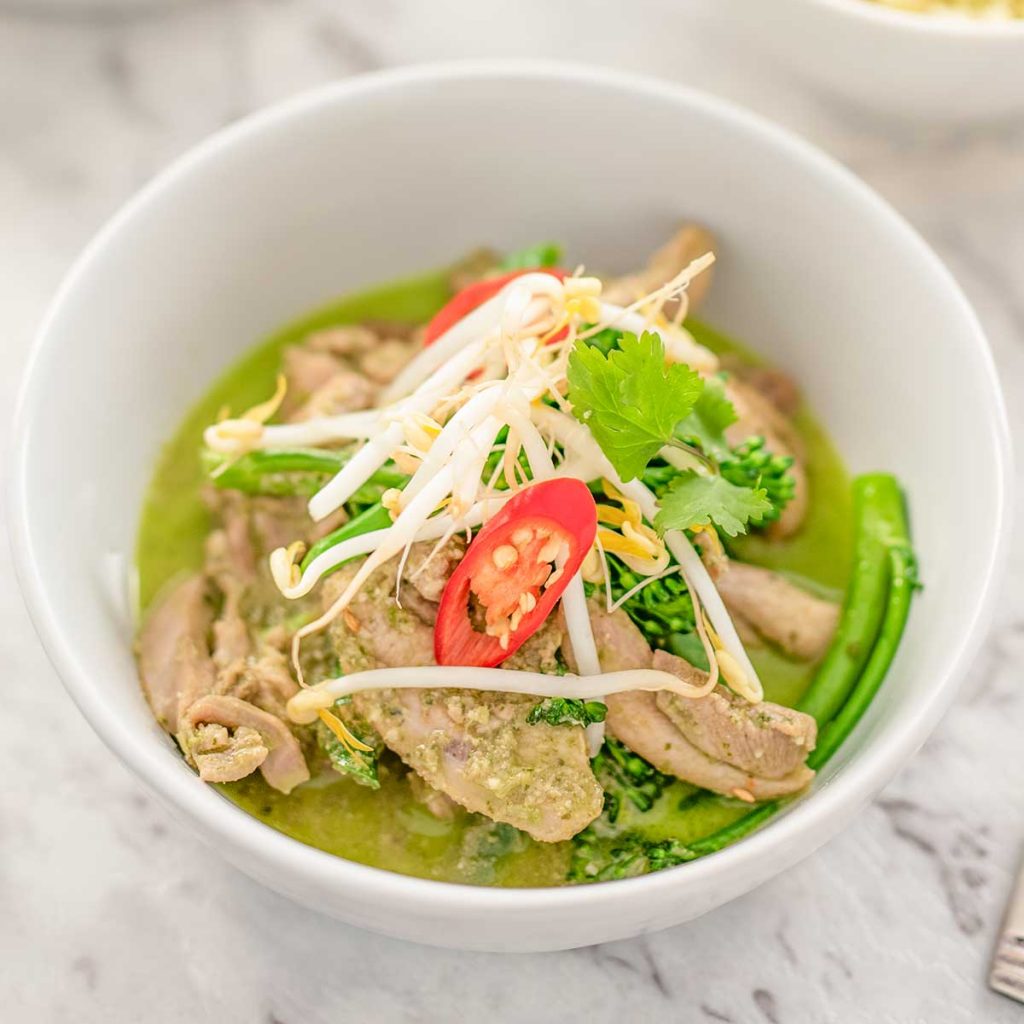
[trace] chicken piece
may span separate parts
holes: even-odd
[[[802,763],[814,745],[813,719],[771,703],[748,704],[720,685],[707,698],[687,699],[667,692],[655,693],[632,691],[607,696],[607,730],[661,771],[713,791],[761,800],[803,789],[815,774]],[[670,672],[698,687],[708,678],[705,673],[679,658],[661,651],[652,652],[639,629],[621,609],[610,614],[591,602],[591,622],[603,671],[654,668]],[[750,728],[758,726],[763,713],[765,726],[771,729],[765,742],[756,742]],[[763,748],[761,759],[753,754]]]
[[[307,337],[304,344],[305,350],[345,357],[355,356],[370,350],[379,342],[379,336],[373,325],[356,325],[335,326],[314,332]]]
[[[507,670],[540,672],[550,674],[557,674],[560,666],[557,654],[563,643],[563,630],[560,618],[550,616],[539,629],[526,640],[519,649],[501,663],[501,667]]]
[[[609,732],[660,771],[713,791],[747,800],[761,801],[796,792],[806,787],[814,777],[814,772],[804,765],[783,777],[771,779],[749,774],[730,764],[707,756],[682,735],[672,720],[659,709],[656,693],[630,691],[607,697],[608,713],[606,722]]]
[[[689,224],[679,229],[670,240],[653,254],[644,268],[638,272],[608,280],[601,295],[605,301],[621,305],[628,305],[664,284],[680,273],[689,263],[715,248],[715,239],[706,229],[697,225]],[[697,276],[687,287],[688,308],[691,312],[699,306],[711,285],[713,268],[709,268]],[[665,304],[664,312],[670,319],[678,310],[678,299]]]
[[[383,385],[390,383],[415,353],[409,343],[393,338],[386,338],[379,342],[362,356],[359,362],[359,367],[365,375],[378,384]]]
[[[607,612],[602,602],[592,599],[588,604],[593,636],[602,671],[608,673],[636,668],[651,668],[653,653],[648,643],[639,629],[624,611]],[[561,650],[571,672],[578,672],[577,663],[568,636]],[[564,632],[564,617],[560,609],[559,621]]]
[[[180,710],[213,688],[214,680],[214,666],[210,656],[207,635],[212,615],[206,600],[207,586],[203,576],[195,575],[181,582],[162,598],[149,615],[141,631],[138,643],[140,673],[144,692],[157,720],[171,734],[177,730]]]
[[[191,757],[203,781],[214,783],[224,783],[236,781],[250,774],[263,764],[269,753],[259,732],[247,726],[240,727],[232,736],[223,725],[204,724],[197,727],[190,745]]]
[[[459,805],[444,793],[431,787],[415,772],[410,772],[406,777],[413,798],[424,807],[436,818],[443,821],[450,821],[454,819],[459,809]]]
[[[283,653],[267,646],[260,655],[237,660],[223,667],[218,673],[214,692],[244,700],[282,719],[286,718],[286,706],[288,699],[296,693],[299,687],[288,666],[288,662]]]
[[[233,589],[233,583],[242,589],[254,580],[256,573],[256,558],[250,535],[249,510],[248,499],[238,492],[223,490],[211,486],[204,489],[203,498],[208,508],[221,522],[221,528],[214,530],[207,536],[204,547],[206,572],[226,594]]]
[[[583,731],[580,727],[529,725],[526,719],[537,698],[511,694],[441,690],[386,690],[357,694],[353,699],[354,708],[374,727],[386,743],[429,784],[469,810],[517,827],[543,843],[570,839],[598,816],[603,808],[603,791],[592,774]]]
[[[497,693],[413,689],[373,691],[354,695],[352,708],[378,732],[385,743],[430,785],[468,809],[521,828],[543,842],[571,838],[600,813],[604,796],[591,771],[582,728],[570,726],[529,725],[525,720],[537,698]],[[344,673],[375,667],[434,664],[433,631],[420,615],[396,605],[391,590],[398,560],[393,560],[373,574],[342,617],[329,628]],[[442,578],[430,579],[429,569],[411,578],[409,588],[428,606],[425,595],[441,596]],[[324,601],[334,600],[359,568],[353,562],[325,581]],[[543,658],[551,642],[551,633],[537,640],[537,658]],[[431,545],[416,545],[408,562],[424,558]],[[456,560],[440,553],[437,562],[454,566]]]
[[[657,705],[689,742],[708,756],[765,779],[776,779],[789,775],[801,767],[815,744],[817,729],[815,719],[803,713],[768,701],[750,703],[719,684],[705,698],[687,698],[669,691],[657,693]],[[655,651],[652,668],[673,673],[687,682],[699,685],[707,679],[707,675],[682,659],[663,651]]]
[[[245,660],[250,652],[250,640],[247,625],[239,610],[239,599],[237,595],[230,594],[226,596],[224,608],[221,615],[213,624],[213,660],[218,669],[224,669],[231,665]]]
[[[794,379],[782,370],[770,367],[755,367],[749,369],[742,375],[746,381],[784,415],[790,417],[798,411],[801,401],[800,391]]]
[[[823,656],[833,638],[841,611],[836,604],[818,597],[797,586],[779,574],[767,569],[727,559],[715,574],[717,588],[729,610],[751,625],[758,633],[790,655],[803,660],[817,660]]]
[[[244,727],[256,731],[268,752],[258,765],[268,785],[286,794],[310,777],[299,743],[285,723],[273,715],[242,699],[224,695],[206,695],[193,702],[181,716],[178,736],[180,745],[188,758],[196,763],[193,750],[196,743],[202,743],[207,734],[198,730],[205,725],[218,725],[235,732],[235,743],[240,742],[238,734]],[[251,752],[252,743],[245,740],[247,763],[255,761],[257,756]]]
[[[337,373],[345,368],[343,363],[329,351],[319,350],[310,345],[288,347],[283,351],[282,366],[288,385],[289,396],[309,396],[325,384]]]
[[[435,544],[427,542],[419,543],[412,546],[403,571],[403,580],[408,581],[425,600],[435,603],[439,602],[448,580],[464,554],[466,545],[461,538],[452,538],[431,557]]]
[[[348,369],[340,369],[310,392],[307,399],[296,412],[289,417],[290,422],[299,422],[323,416],[332,416],[347,412],[357,411],[369,408],[373,405],[376,398],[377,388],[374,383],[361,373]]]
[[[396,667],[434,664],[433,628],[422,617],[396,604],[392,591],[397,561],[393,560],[374,572],[342,615],[329,628],[330,637],[344,673],[348,674],[376,667]],[[360,567],[361,562],[355,561],[345,565],[324,581],[322,588],[324,605],[328,607],[343,592]]]

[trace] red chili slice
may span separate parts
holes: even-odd
[[[578,479],[568,478],[536,482],[509,500],[500,512],[476,535],[447,584],[441,598],[434,633],[435,658],[438,664],[492,667],[509,657],[544,623],[593,544],[596,535],[597,517],[595,502],[586,485]],[[476,629],[470,617],[471,596],[483,612],[487,632]],[[508,636],[504,647],[499,635]]]
[[[424,335],[424,345],[428,346],[449,330],[452,326],[496,294],[509,282],[525,274],[532,273],[547,273],[563,281],[567,275],[566,271],[557,268],[537,267],[517,270],[476,282],[459,291],[427,324]]]

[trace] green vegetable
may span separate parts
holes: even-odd
[[[840,711],[863,672],[871,655],[889,602],[894,578],[890,568],[891,552],[894,547],[907,548],[908,536],[903,497],[895,479],[885,474],[868,474],[853,481],[853,506],[855,533],[853,573],[838,626],[831,645],[800,705],[800,710],[812,715],[822,727]]]
[[[618,740],[608,737],[601,749],[592,761],[593,770],[605,791],[606,804],[605,813],[609,822],[613,823],[617,820],[623,798],[627,799],[642,812],[649,811],[673,778],[660,772],[644,759],[630,750]]]
[[[615,328],[606,328],[585,339],[585,345],[596,348],[606,356],[614,349],[618,348],[624,332]]]
[[[672,440],[676,425],[691,413],[705,385],[699,375],[684,364],[667,364],[662,342],[657,335],[646,333],[640,336],[624,333],[617,348],[605,355],[595,346],[575,345],[570,355],[567,373],[570,397],[576,417],[588,427],[603,451],[622,478],[627,481],[639,477],[660,449]]]
[[[911,547],[904,498],[894,477],[886,474],[870,474],[856,478],[853,485],[856,528],[856,565],[836,636],[800,708],[818,718],[820,729],[817,746],[806,763],[816,770],[826,764],[852,731],[879,689],[895,655],[907,621],[913,593],[920,586],[915,555]],[[685,845],[674,840],[650,841],[635,832],[625,834],[609,847],[601,838],[596,823],[576,837],[568,880],[578,882],[627,877],[672,866],[714,853],[752,833],[789,802],[788,798],[762,803],[725,827]],[[619,797],[614,791],[606,797],[606,811]],[[721,799],[708,792],[695,799]]]
[[[316,492],[326,480],[337,473],[348,459],[347,453],[315,449],[292,449],[288,450],[259,450],[250,452],[232,461],[208,450],[201,452],[204,469],[217,487],[242,491],[251,494],[283,496],[300,494],[307,497]]]
[[[607,706],[601,701],[586,701],[569,698],[554,697],[545,699],[534,706],[530,711],[527,717],[528,724],[546,723],[553,726],[568,725],[580,725],[584,726],[605,721]]]
[[[277,496],[310,496],[315,493],[346,464],[351,454],[347,452],[321,449],[275,449],[252,451],[232,461],[208,450],[203,451],[201,456],[205,472],[218,488],[238,490],[250,494]],[[350,504],[358,504],[378,500],[381,489],[402,485],[407,479],[406,475],[385,468],[377,471],[351,499]]]
[[[879,634],[863,672],[842,709],[821,731],[816,748],[808,759],[809,766],[816,769],[825,763],[841,745],[860,719],[880,687],[894,657],[908,618],[913,593],[919,588],[916,558],[908,543],[891,546],[888,553],[890,585],[889,595]]]
[[[691,412],[676,425],[674,435],[678,439],[698,447],[706,454],[720,460],[732,456],[732,451],[725,437],[725,430],[737,421],[737,415],[731,402],[726,396],[722,381],[716,377],[704,380],[704,386]]]
[[[635,832],[627,832],[609,844],[594,830],[588,829],[576,836],[567,876],[568,880],[576,883],[615,880],[643,875],[695,859],[695,855],[690,848],[674,839],[656,841],[650,840]]]
[[[389,527],[392,523],[390,513],[377,503],[353,518],[312,545],[300,563],[300,569],[304,571],[316,557],[345,540],[367,533]],[[345,563],[340,563],[323,575],[328,575]]]
[[[717,528],[731,537],[746,532],[748,522],[759,523],[773,508],[764,489],[739,486],[720,476],[705,476],[692,470],[682,471],[660,500],[660,507],[654,525],[661,533],[671,529],[681,530],[713,522]]]
[[[764,437],[754,436],[736,447],[719,462],[719,470],[723,478],[738,486],[763,490],[772,507],[761,517],[760,526],[776,521],[794,496],[796,484],[795,479],[790,471],[794,461],[793,457],[773,455],[765,446]]]
[[[621,607],[644,634],[650,645],[670,649],[670,638],[675,635],[692,633],[695,628],[695,618],[693,604],[683,576],[676,574],[652,580],[623,603]],[[617,556],[609,554],[606,559],[609,572],[612,601],[618,601],[643,579],[634,573]],[[584,584],[588,597],[604,589],[603,584]]]
[[[358,724],[354,729],[352,721],[346,721],[346,727],[360,740],[374,748],[369,752],[348,750],[322,721],[317,721],[316,736],[319,746],[328,757],[334,770],[341,774],[350,776],[358,783],[373,789],[379,789],[378,761],[383,745],[376,733],[364,723]],[[342,697],[334,705],[335,710],[351,703],[351,697]]]
[[[556,266],[562,258],[562,249],[557,243],[540,243],[509,253],[499,266],[502,271],[509,271],[539,267],[549,267]]]
[[[567,375],[573,412],[587,427],[620,476],[627,481],[645,475],[660,450],[668,445],[685,451],[697,469],[674,470],[671,486],[660,495],[662,510],[653,524],[660,529],[683,529],[712,522],[730,537],[745,531],[749,522],[759,523],[774,510],[765,489],[719,476],[716,459],[734,457],[723,433],[737,418],[719,379],[704,380],[686,365],[667,363],[661,338],[647,331],[639,337],[625,332],[617,340],[617,349],[591,344],[576,345],[570,354]]]

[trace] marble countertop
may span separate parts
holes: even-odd
[[[429,950],[357,931],[295,906],[249,881],[176,828],[135,779],[108,754],[66,697],[33,635],[13,581],[6,546],[0,547],[0,655],[7,706],[0,722],[0,1014],[9,1022],[302,1022],[528,1021],[887,1022],[1008,1022],[1020,1020],[1024,1009],[986,990],[987,961],[1024,840],[1020,757],[1024,704],[1018,666],[1024,657],[1024,537],[1019,537],[996,627],[950,715],[917,757],[840,838],[776,881],[690,925],[640,939],[564,953],[516,958]],[[325,80],[383,66],[457,56],[555,56],[582,52],[598,63],[676,78],[731,97],[803,133],[850,166],[902,210],[949,264],[981,315],[1002,373],[1017,434],[1024,409],[1024,124],[939,131],[883,123],[820,99],[699,18],[688,2],[583,5],[567,0],[467,3],[405,0],[0,0],[0,308],[3,312],[1,398],[9,407],[33,331],[54,288],[77,251],[117,205],[164,164],[204,136],[248,111]]]

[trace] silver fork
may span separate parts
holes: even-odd
[[[993,954],[989,983],[992,989],[1024,1003],[1024,865],[1022,865],[1015,888],[1008,905],[1001,934]]]

